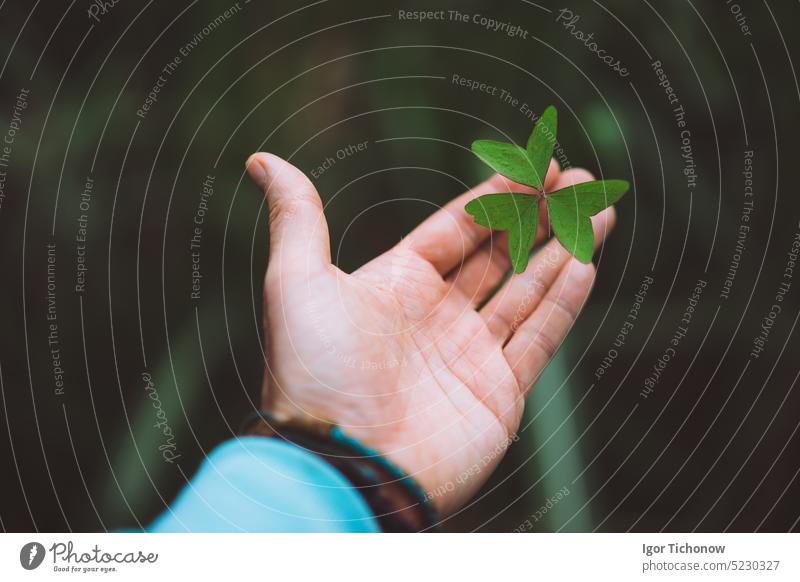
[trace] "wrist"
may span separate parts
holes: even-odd
[[[418,432],[410,445],[407,438],[407,431],[396,424],[387,421],[381,425],[369,425],[363,416],[359,416],[359,408],[352,406],[321,406],[316,402],[289,402],[283,398],[274,398],[278,391],[265,391],[261,408],[278,419],[302,419],[302,423],[311,426],[318,423],[339,427],[343,433],[355,439],[361,444],[373,450],[396,466],[421,489],[423,499],[432,506],[437,516],[448,516],[476,491],[467,491],[463,484],[454,480],[449,472],[451,464],[431,455],[431,439],[437,438],[435,434],[425,435]],[[475,479],[470,479],[469,485],[474,487]]]
[[[435,530],[437,521],[434,508],[429,498],[415,481],[392,462],[378,452],[366,446],[334,424],[304,416],[292,416],[262,411],[251,415],[245,422],[244,433],[251,435],[279,439],[295,445],[322,458],[339,471],[361,495],[369,506],[384,532],[428,531]]]

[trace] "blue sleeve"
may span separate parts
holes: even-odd
[[[259,437],[241,437],[224,443],[209,454],[196,474],[179,494],[173,504],[150,525],[147,531],[157,533],[174,532],[380,532],[374,516],[361,496],[339,471],[319,457],[291,444],[275,439]]]

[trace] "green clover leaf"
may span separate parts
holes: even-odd
[[[617,202],[629,190],[629,183],[623,180],[595,181],[573,185],[551,193],[544,192],[544,182],[556,141],[557,125],[557,110],[551,105],[544,112],[534,127],[525,149],[512,144],[486,140],[475,141],[471,148],[478,157],[497,172],[513,181],[539,190],[539,194],[507,193],[487,194],[471,201],[464,207],[477,224],[491,229],[509,231],[509,254],[515,273],[523,273],[527,266],[530,250],[533,245],[538,227],[539,201],[545,198],[552,229],[559,242],[581,262],[590,263],[593,254],[594,238],[590,217]]]

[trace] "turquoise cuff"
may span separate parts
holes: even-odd
[[[151,524],[147,531],[155,533],[176,532],[325,532],[372,533],[381,531],[378,524],[364,500],[340,472],[318,456],[281,440],[254,436],[228,440],[210,453],[196,474],[179,494],[174,503]]]

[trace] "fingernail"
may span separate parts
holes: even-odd
[[[247,160],[245,165],[248,173],[257,186],[263,190],[267,179],[266,172],[261,162],[257,158],[255,154],[253,154]]]

